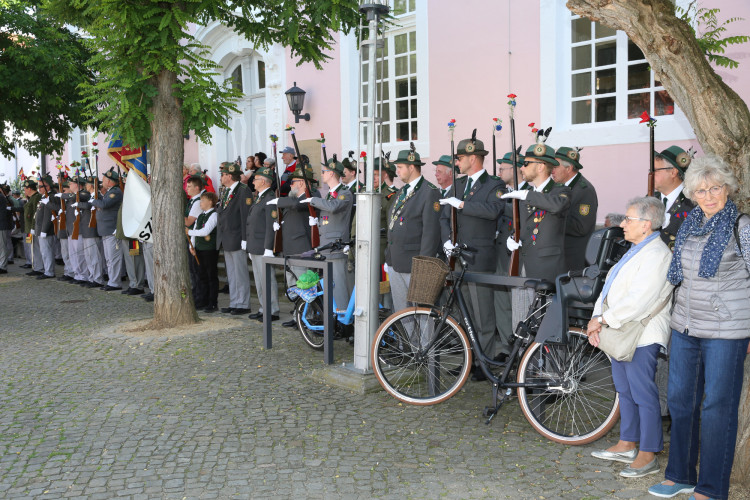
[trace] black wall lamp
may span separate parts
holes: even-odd
[[[290,110],[292,111],[295,117],[295,123],[299,123],[300,119],[307,121],[311,120],[309,112],[303,115],[301,113],[304,106],[304,100],[306,92],[300,88],[296,86],[296,80],[294,86],[285,92]]]

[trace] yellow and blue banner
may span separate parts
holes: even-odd
[[[148,178],[147,159],[147,149],[146,145],[136,148],[132,148],[128,145],[124,145],[121,136],[113,135],[109,143],[107,153],[114,161],[129,173],[132,168],[139,176],[145,180]]]

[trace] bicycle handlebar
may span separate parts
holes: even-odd
[[[345,241],[341,239],[337,239],[336,241],[314,248],[301,254],[301,257],[306,258],[312,257],[321,260],[320,252],[326,250],[341,250],[348,246],[354,245],[354,240]]]

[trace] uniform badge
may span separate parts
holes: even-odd
[[[496,191],[496,196],[499,200],[502,197],[503,193],[502,189]]]
[[[465,148],[466,153],[473,153],[475,150],[475,145],[472,143],[468,143]]]
[[[345,195],[343,193],[337,197],[340,198],[338,199],[344,200],[346,199]]]
[[[590,205],[588,204],[582,204],[580,205],[579,206],[579,211],[580,215],[585,216],[587,216],[590,212]]]
[[[533,154],[537,156],[543,156],[546,152],[546,148],[544,144],[536,144],[536,145],[533,150]]]
[[[115,198],[115,194],[113,193],[112,193],[108,196],[111,198]]]
[[[251,205],[253,201],[252,198],[246,198],[246,205]]]
[[[440,206],[439,202],[434,202],[433,207],[433,208],[435,212],[439,212],[440,210]]]
[[[204,237],[205,241],[207,241],[207,242],[211,240],[211,236],[209,235],[208,235]]]
[[[416,157],[414,153],[412,152],[408,155],[407,159],[408,161],[413,162],[416,160]]]
[[[271,213],[271,217],[275,219],[276,217],[277,219],[277,211],[273,210]]]

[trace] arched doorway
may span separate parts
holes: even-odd
[[[226,137],[225,154],[227,159],[234,160],[240,157],[243,165],[246,157],[260,151],[264,151],[267,144],[266,132],[265,62],[257,53],[247,56],[237,57],[226,66],[225,79],[230,81],[232,86],[244,94],[237,104],[238,112],[232,112],[229,117],[228,122],[230,130],[225,131]]]

